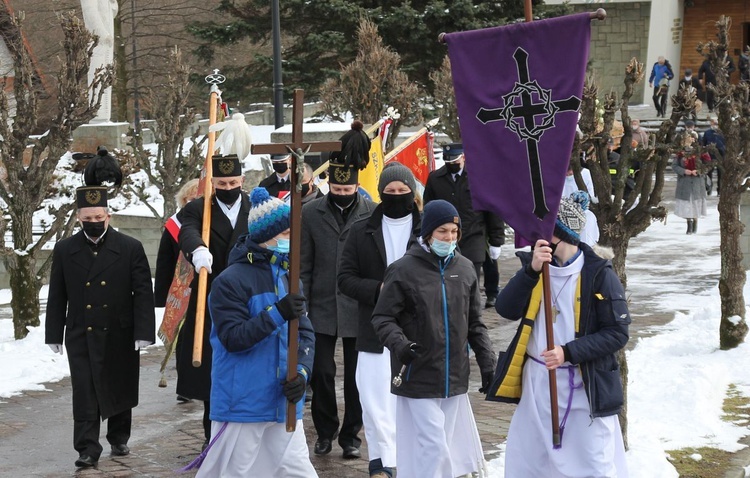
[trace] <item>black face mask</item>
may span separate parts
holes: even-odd
[[[304,183],[301,187],[301,196],[304,197],[308,195],[310,193],[311,189],[311,185],[308,183]]]
[[[285,173],[288,169],[288,164],[285,162],[279,162],[277,163],[272,163],[272,166],[275,172],[280,175]]]
[[[561,240],[556,243],[549,242],[549,246],[552,250],[552,254],[553,256],[556,251],[557,246],[562,242]]]
[[[95,222],[91,221],[81,221],[82,227],[87,236],[94,238],[97,238],[103,235],[106,229],[105,225],[105,221],[99,221]]]
[[[411,214],[414,208],[414,192],[410,192],[405,194],[397,194],[381,193],[380,196],[382,202],[384,215],[390,218],[401,218]]]
[[[232,205],[236,202],[240,195],[241,190],[240,186],[232,189],[216,189],[215,194],[216,198],[220,201],[227,205]]]
[[[455,174],[457,173],[461,170],[461,166],[459,162],[456,162],[452,163],[446,163],[446,167],[447,171],[451,174]]]
[[[354,201],[358,193],[356,192],[349,195],[340,195],[332,193],[328,193],[328,200],[332,203],[341,208],[344,209],[350,206]]]

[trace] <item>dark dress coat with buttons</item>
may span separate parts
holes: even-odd
[[[60,344],[64,341],[70,367],[73,393],[73,412],[75,420],[95,420],[107,418],[137,406],[139,386],[139,352],[134,349],[135,340],[155,342],[155,313],[150,268],[142,244],[135,239],[116,231],[110,226],[96,255],[90,248],[82,231],[57,243],[54,248],[46,313],[45,344]]]
[[[193,399],[206,401],[210,400],[212,356],[212,350],[209,340],[211,329],[210,310],[206,307],[204,322],[202,361],[200,367],[193,367],[192,356],[196,322],[197,297],[199,274],[195,273],[191,286],[191,294],[185,320],[180,330],[176,351],[178,377],[176,391],[178,395]],[[247,220],[250,207],[249,197],[243,191],[240,196],[241,204],[236,223],[233,229],[230,221],[224,213],[214,196],[212,196],[209,250],[213,256],[212,273],[208,275],[207,292],[210,292],[212,280],[226,268],[230,251],[240,236],[248,232]],[[181,210],[182,224],[179,235],[179,245],[182,252],[192,263],[192,252],[204,244],[201,236],[202,230],[204,198],[199,198],[190,202]]]
[[[291,185],[289,176],[287,176],[287,180],[282,183],[279,182],[277,174],[275,172],[261,181],[258,186],[266,189],[272,197],[279,197],[279,193],[283,191],[290,191]]]
[[[461,254],[475,264],[484,262],[488,243],[492,246],[502,246],[505,240],[504,225],[503,220],[493,213],[482,211],[474,211],[468,177],[464,169],[458,181],[454,181],[451,173],[444,166],[430,173],[423,195],[425,205],[432,200],[441,199],[448,201],[455,207],[461,219],[461,238],[458,243]]]

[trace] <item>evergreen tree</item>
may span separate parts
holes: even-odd
[[[500,25],[523,18],[523,2],[515,0],[484,1],[458,0],[449,2],[441,0],[381,0],[347,0],[325,1],[287,0],[280,4],[280,18],[282,38],[283,82],[288,95],[294,88],[305,88],[307,98],[317,99],[322,84],[326,79],[336,77],[342,65],[351,63],[357,55],[357,29],[360,17],[376,23],[385,44],[400,55],[402,68],[412,80],[431,90],[430,72],[440,68],[447,48],[437,41],[438,33],[461,31]],[[204,43],[194,51],[208,65],[222,69],[229,79],[224,87],[248,101],[270,101],[272,97],[272,57],[262,49],[271,42],[271,18],[270,1],[246,0],[242,3],[223,0],[218,8],[227,17],[225,22],[194,22],[187,28]],[[259,46],[243,67],[235,68],[212,64],[218,48],[235,45],[247,40]],[[567,6],[542,7],[542,0],[533,0],[537,17],[555,16],[570,10]]]

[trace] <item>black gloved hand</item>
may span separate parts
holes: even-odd
[[[482,373],[482,384],[478,391],[481,393],[488,393],[494,377],[494,371],[489,371]]]
[[[402,348],[397,354],[399,361],[404,365],[408,365],[416,358],[421,356],[424,352],[424,347],[414,342],[410,342],[407,346]]]
[[[306,299],[302,294],[290,293],[277,302],[276,306],[279,312],[286,321],[298,319],[304,315],[305,310],[304,306]]]
[[[293,380],[283,382],[283,392],[288,401],[292,403],[296,403],[301,400],[304,395],[306,388],[306,379],[302,374],[298,374]]]

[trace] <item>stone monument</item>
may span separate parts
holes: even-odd
[[[88,73],[88,80],[89,86],[93,81],[94,75],[97,69],[112,64],[114,60],[114,20],[118,12],[118,0],[81,0],[81,6],[85,27],[98,37],[99,41],[93,52]],[[100,107],[96,115],[91,122],[76,129],[73,134],[73,150],[94,152],[99,145],[104,145],[109,149],[126,147],[125,136],[129,128],[129,123],[111,123],[112,101],[112,88],[108,87],[103,91]],[[93,95],[95,91],[90,91],[89,95]]]

